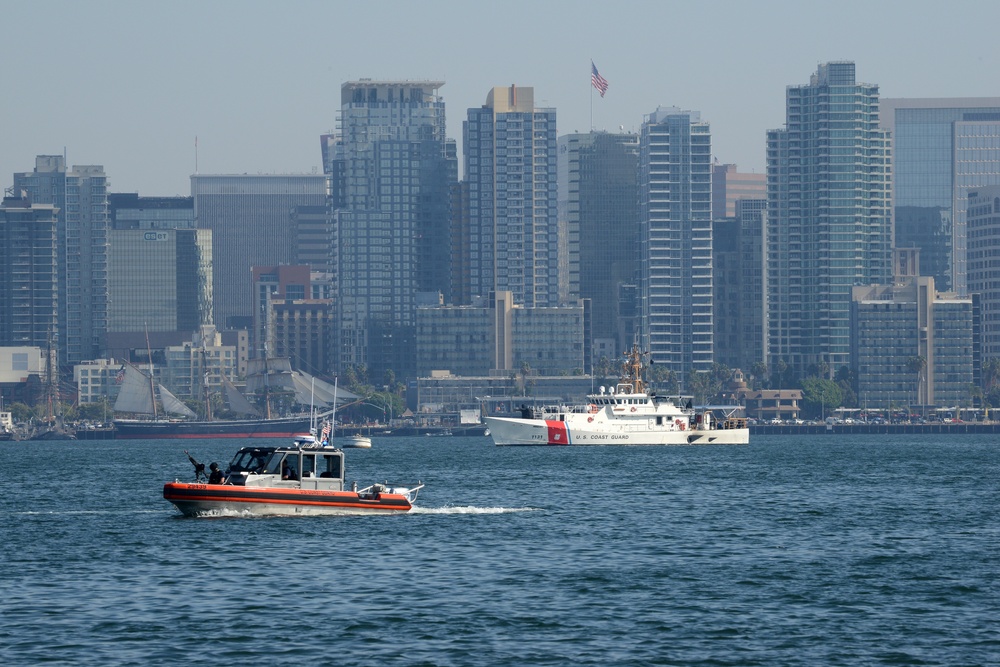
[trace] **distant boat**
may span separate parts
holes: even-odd
[[[341,439],[342,448],[372,448],[372,442],[370,437],[361,435],[353,435],[351,436],[343,436]]]
[[[114,422],[117,439],[228,438],[267,438],[290,437],[310,431],[314,418],[309,414],[272,418],[264,417],[228,379],[223,378],[223,386],[230,410],[250,416],[244,419],[216,420],[198,420],[195,413],[161,384],[154,382],[151,377],[131,364],[125,363],[121,390],[114,406],[115,412],[144,416],[140,418],[116,418]],[[300,373],[292,371],[286,360],[271,359],[268,369],[273,371],[270,386],[263,380],[256,381],[259,386],[291,387],[298,402],[308,404],[312,399],[311,392],[316,392],[315,383],[323,386],[322,402],[335,400],[348,393],[314,378],[305,379]],[[157,406],[157,396],[163,410],[162,415]]]
[[[602,385],[598,393],[588,395],[588,404],[577,406],[557,406],[536,411],[523,404],[521,418],[485,417],[487,428],[496,445],[640,445],[749,444],[749,431],[746,419],[735,414],[743,409],[739,406],[707,406],[693,407],[690,400],[683,406],[678,398],[661,397],[649,391],[643,378],[644,369],[643,354],[636,345],[626,354],[619,383],[607,393]]]

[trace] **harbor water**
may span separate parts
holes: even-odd
[[[391,665],[1000,665],[1000,441],[993,435],[756,436],[748,447],[495,448],[487,437],[375,437],[372,450],[347,450],[347,482],[427,483],[413,512],[404,515],[262,518],[183,518],[161,495],[164,481],[194,479],[184,448],[201,461],[227,463],[240,442],[220,440],[174,441],[4,442],[0,506],[2,622],[0,626],[0,663],[7,665],[294,664]]]

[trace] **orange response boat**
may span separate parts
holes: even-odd
[[[358,490],[355,482],[351,490],[344,490],[344,451],[331,446],[293,444],[285,447],[244,447],[238,451],[220,483],[211,484],[199,481],[205,467],[195,461],[196,480],[193,484],[177,481],[164,484],[163,496],[187,516],[242,514],[259,516],[280,515],[369,514],[405,512],[412,508],[422,484],[407,488],[376,484]]]

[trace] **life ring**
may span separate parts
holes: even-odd
[[[636,412],[637,408],[633,406],[632,408],[631,406],[631,411],[634,412]]]
[[[588,417],[588,422],[592,422],[594,421],[594,417],[590,416],[592,417]]]
[[[599,410],[598,406],[594,404],[590,404],[589,409],[589,413],[593,414],[597,413]]]

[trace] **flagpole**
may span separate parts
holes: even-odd
[[[593,69],[594,65],[592,60],[591,85],[589,86],[590,90],[590,130],[591,134],[594,130],[593,117],[593,92],[594,88],[593,83]]]

